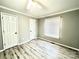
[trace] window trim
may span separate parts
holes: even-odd
[[[43,32],[44,36],[45,36],[58,39],[61,37],[62,33],[61,30],[62,32],[62,20],[63,20],[62,16],[57,16],[49,18],[46,19],[51,19],[57,17],[59,17],[60,21],[59,30],[59,36],[58,37],[53,35],[49,35],[45,34],[45,22],[46,18],[44,21],[44,26],[43,30],[44,34]]]

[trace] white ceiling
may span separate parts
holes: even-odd
[[[33,4],[29,10],[27,10],[28,0],[0,0],[0,5],[13,9],[14,9],[21,12],[25,13],[31,16],[36,17],[48,16],[48,15],[60,12],[72,9],[79,8],[79,0],[33,0],[39,2],[41,4],[42,8],[39,8],[38,5],[34,4],[36,5]]]

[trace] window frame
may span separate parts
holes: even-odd
[[[44,20],[44,29],[43,30],[44,34],[43,32],[44,36],[45,36],[58,39],[61,37],[62,34],[61,30],[62,32],[62,18],[63,20],[62,16],[56,16],[54,17],[49,18],[45,19]],[[60,21],[59,28],[59,36],[58,37],[53,35],[47,35],[45,32],[45,22],[46,20],[50,20],[54,18],[55,18],[58,17]]]

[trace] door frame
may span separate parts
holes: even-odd
[[[29,20],[34,20],[35,24],[34,23],[35,27],[35,38],[32,39],[36,39],[37,37],[37,20],[35,19],[31,19]],[[32,33],[31,26],[31,21],[29,21],[29,26],[30,30],[29,28],[30,32],[30,40],[32,40],[31,37],[31,31]]]
[[[7,13],[1,12],[0,11],[1,15],[1,20],[2,30],[2,34],[3,40],[2,38],[3,43],[2,41],[3,45],[3,49],[2,52],[4,50],[15,46],[18,45],[18,38],[19,40],[18,36],[19,37],[17,33],[17,35],[17,44],[13,46],[6,48],[4,48],[4,41],[5,37],[3,31],[4,33],[4,23],[3,16],[4,14],[7,15],[13,16],[17,18],[16,22],[17,21],[16,25],[17,29],[17,30],[16,30],[18,34],[18,18],[16,15],[15,15]]]

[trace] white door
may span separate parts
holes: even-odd
[[[17,45],[18,40],[17,37],[18,36],[17,33],[17,17],[13,15],[2,13],[2,26],[3,30],[2,28],[3,34],[3,43],[4,49],[9,48],[15,45]]]
[[[37,38],[37,21],[34,19],[30,19],[30,40]]]

